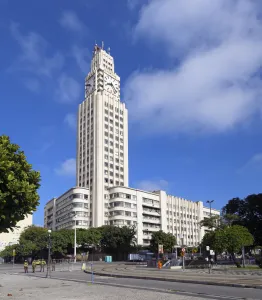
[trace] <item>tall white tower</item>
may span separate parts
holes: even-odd
[[[106,51],[101,47],[95,45],[91,65],[91,69],[85,80],[85,100],[79,105],[78,116],[77,151],[77,186],[90,188],[90,199],[92,202],[92,226],[96,227],[104,225],[104,200],[107,196],[107,188],[115,186],[128,186],[128,113],[124,103],[120,102],[120,78],[114,71],[114,59],[110,54],[110,50]]]

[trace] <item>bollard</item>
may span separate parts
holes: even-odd
[[[93,263],[91,263],[91,283],[93,284],[94,283],[94,279],[93,268]]]

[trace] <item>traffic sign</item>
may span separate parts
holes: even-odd
[[[159,254],[163,254],[164,251],[163,246],[164,245],[159,244],[158,247],[158,252]]]
[[[14,248],[13,250],[13,256],[17,255],[16,254],[16,252]]]

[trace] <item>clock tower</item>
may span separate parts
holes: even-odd
[[[90,188],[90,226],[96,227],[105,225],[105,206],[104,201],[108,196],[108,188],[115,186],[128,186],[128,113],[124,103],[120,102],[120,77],[115,73],[114,60],[110,53],[110,48],[106,51],[101,47],[95,45],[92,58],[90,71],[85,79],[85,100],[79,105],[78,116],[77,155],[77,186]]]

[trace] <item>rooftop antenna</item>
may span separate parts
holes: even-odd
[[[111,50],[109,46],[107,50],[108,54],[110,54],[110,50]]]
[[[104,49],[104,41],[102,41],[102,49]]]

